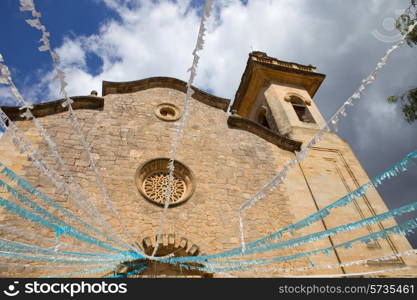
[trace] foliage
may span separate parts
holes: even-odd
[[[396,95],[388,97],[387,100],[388,103],[395,103],[400,102],[401,104],[404,117],[407,122],[412,123],[417,120],[417,87],[406,92],[401,95]],[[403,35],[407,33],[409,29],[409,26],[414,25],[417,21],[417,0],[410,0],[410,5],[406,11],[397,19],[396,23],[396,27]],[[406,40],[407,44],[411,47],[417,45],[417,25],[413,31],[406,36]]]
[[[396,27],[403,35],[406,34],[409,29],[409,25],[410,26],[414,25],[417,21],[417,0],[410,0],[410,5],[406,11],[396,20]],[[417,26],[412,32],[407,35],[406,40],[409,46],[412,47],[417,44]]]
[[[404,114],[404,117],[407,122],[412,123],[417,120],[417,88],[415,88],[408,91],[401,95],[397,95],[388,97],[387,101],[389,102],[387,103],[395,103],[399,101],[400,102],[402,106],[402,110]]]

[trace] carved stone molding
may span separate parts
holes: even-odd
[[[180,119],[182,115],[181,111],[176,105],[169,103],[161,103],[155,108],[154,112],[157,118],[164,121],[171,122],[176,121]]]
[[[203,267],[203,265],[196,263],[182,263],[181,266],[178,264],[171,264],[144,258],[135,260],[122,262],[114,273],[113,275],[125,277],[204,277],[208,278],[213,277],[213,274],[201,271],[194,267]],[[182,257],[204,255],[202,254],[199,246],[193,243],[186,238],[172,234],[161,234],[159,241],[158,249],[155,255],[157,257],[171,255],[175,257]],[[141,242],[137,241],[137,246],[142,247],[142,248],[146,255],[151,256],[156,245],[157,237],[158,236],[152,237],[147,236]],[[145,264],[145,269],[137,274],[135,274],[135,269]]]
[[[298,98],[306,104],[306,105],[311,106],[311,100],[309,99],[305,99],[305,98],[298,95],[293,94],[289,94],[285,96],[284,99],[287,102],[293,102],[292,99],[293,97],[297,97]]]
[[[146,90],[152,88],[169,88],[177,90],[185,93],[187,89],[186,82],[175,78],[167,77],[153,77],[149,78],[135,81],[121,82],[117,82],[103,81],[102,92],[103,96],[110,94],[114,94],[131,93],[139,91]],[[227,99],[215,96],[205,92],[193,86],[194,93],[192,96],[192,98],[205,104],[225,111],[229,108],[230,99]]]
[[[227,121],[229,126],[233,128],[241,129],[252,133],[273,144],[281,148],[281,149],[293,152],[296,151],[300,151],[302,143],[298,141],[293,140],[277,133],[255,122],[245,118],[240,117],[236,115],[230,115]]]
[[[166,198],[165,191],[168,185],[168,181],[169,173],[167,169],[169,158],[158,158],[149,161],[140,166],[137,170],[135,176],[135,181],[140,194],[146,199],[152,203],[164,207]],[[195,190],[196,186],[195,178],[193,173],[190,169],[180,162],[176,160],[174,164],[174,176],[171,187],[170,207],[174,207],[187,201],[191,197]]]
[[[63,112],[68,110],[68,108],[61,105],[66,99],[59,99],[61,100],[51,101],[33,105],[32,114],[37,118],[55,114]],[[74,101],[72,104],[73,109],[85,109],[102,110],[104,105],[104,99],[100,97],[92,96],[75,96],[70,98]],[[13,121],[25,120],[26,119],[20,115],[24,112],[16,106],[1,106],[1,108],[9,118]]]

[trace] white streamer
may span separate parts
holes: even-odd
[[[32,11],[32,16],[36,19],[30,19],[25,21],[31,26],[34,27],[42,32],[41,40],[42,44],[38,49],[41,51],[48,51],[51,57],[55,69],[57,73],[55,79],[59,80],[62,94],[64,95],[65,100],[62,105],[68,108],[69,119],[71,124],[72,124],[83,148],[85,150],[90,167],[94,172],[97,184],[108,208],[117,219],[125,236],[130,240],[132,246],[130,246],[133,250],[142,255],[145,255],[137,246],[128,232],[125,225],[118,212],[112,204],[111,198],[108,194],[100,175],[93,157],[90,151],[90,147],[85,138],[81,130],[81,127],[74,113],[72,106],[73,100],[67,95],[66,87],[68,84],[65,79],[65,74],[58,66],[59,57],[56,53],[52,51],[49,38],[50,34],[40,20],[41,14],[35,10],[34,0],[25,1],[27,0],[21,0],[20,3],[21,4],[20,9],[23,11]]]
[[[12,234],[18,235],[27,239],[39,242],[44,242],[48,244],[52,244],[56,245],[57,238],[50,238],[44,237],[39,235],[39,233],[33,233],[25,230],[21,230],[15,227],[11,227],[4,225],[0,224],[0,230],[5,231]],[[71,249],[76,249],[85,251],[87,247],[83,246],[79,246],[73,245],[60,241],[60,245],[63,247]],[[103,252],[103,249],[88,249],[90,250],[97,253],[106,254],[110,254],[110,252]]]
[[[0,127],[3,127],[5,129],[5,133],[11,138],[15,146],[19,149],[21,153],[25,153],[30,161],[32,161],[32,164],[45,174],[51,182],[56,188],[58,192],[69,198],[75,197],[77,203],[81,201],[78,197],[82,196],[75,191],[74,191],[72,186],[69,186],[55,170],[44,160],[42,156],[37,150],[33,150],[33,147],[28,139],[24,135],[17,127],[0,108]],[[128,248],[131,246],[126,244]],[[8,122],[8,125],[5,123]]]
[[[389,49],[379,62],[376,67],[370,75],[362,81],[362,83],[356,90],[351,97],[349,97],[330,119],[326,122],[326,126],[318,132],[302,150],[296,154],[296,156],[288,163],[282,169],[272,180],[272,181],[259,190],[254,196],[242,204],[239,210],[241,212],[250,208],[259,200],[265,197],[268,192],[272,190],[285,179],[289,168],[293,166],[304,159],[308,153],[327,131],[329,131],[331,125],[337,132],[337,124],[340,118],[346,115],[346,106],[352,106],[354,101],[360,99],[367,86],[371,84],[376,80],[376,76],[381,69],[387,64],[388,60],[395,50],[397,50],[401,45],[405,43],[405,40],[409,33],[411,33],[417,25],[417,21],[414,25],[409,26],[408,31],[399,42]],[[239,220],[240,224],[239,228],[241,237],[244,235],[243,230],[243,221],[242,214],[239,212]],[[245,249],[244,238],[241,238],[243,252]]]
[[[0,262],[0,267],[20,267],[32,269],[50,269],[54,270],[59,269],[73,269],[80,270],[80,267],[75,266],[77,265],[81,265],[85,266],[85,262],[74,263],[70,265],[62,265],[58,263],[54,263],[53,265],[48,264],[44,265],[26,264],[22,263],[4,262]],[[99,267],[103,266],[103,263],[98,263],[96,264],[88,265],[88,269],[89,269],[93,267]],[[110,266],[114,264],[109,264],[109,266]]]
[[[296,272],[301,272],[313,270],[328,269],[334,269],[338,268],[349,267],[359,265],[366,264],[370,261],[382,262],[403,257],[409,256],[417,253],[417,249],[411,249],[399,253],[388,255],[378,257],[369,259],[364,259],[343,263],[336,264],[316,265],[309,264],[309,265],[304,267],[290,268],[268,268],[256,267],[249,269],[254,271],[275,272],[283,272],[285,273],[293,271]],[[209,269],[221,266],[230,266],[218,262],[212,263],[208,262],[207,264]],[[352,274],[337,274],[343,276],[349,276]],[[237,270],[233,272],[243,272],[247,270]],[[317,275],[317,277],[327,277],[327,275]],[[387,270],[380,270],[377,272],[387,272]],[[417,267],[417,266],[407,266],[413,268]],[[291,277],[297,275],[290,275]],[[305,275],[306,278],[310,276]],[[304,277],[303,275],[299,277]]]
[[[205,24],[210,15],[212,7],[212,0],[205,0],[204,11],[202,15],[198,36],[195,48],[193,51],[193,62],[191,68],[187,70],[190,74],[187,84],[187,88],[186,95],[184,99],[184,112],[181,120],[178,124],[171,144],[172,148],[170,152],[170,159],[168,163],[168,171],[169,173],[167,186],[165,190],[165,198],[164,209],[160,219],[160,224],[156,240],[156,244],[152,254],[152,258],[156,254],[159,244],[169,206],[171,199],[172,187],[174,176],[175,163],[178,145],[182,137],[183,133],[189,114],[189,101],[194,92],[191,87],[196,75],[199,59],[198,52],[203,49],[204,41],[204,37],[206,30]]]
[[[26,111],[21,115],[28,120],[31,119],[40,135],[47,144],[51,150],[52,155],[58,163],[69,183],[65,183],[69,186],[72,186],[75,190],[72,194],[79,195],[79,197],[70,196],[69,199],[73,201],[80,211],[86,215],[93,223],[95,222],[108,230],[111,236],[123,244],[127,245],[128,249],[131,246],[124,243],[104,220],[94,205],[79,184],[76,182],[71,173],[66,167],[64,162],[57,150],[57,146],[56,145],[38,120],[34,116],[31,111],[33,108],[32,104],[26,101],[22,96],[12,80],[10,72],[7,66],[3,63],[5,59],[1,58],[0,63],[0,77],[9,87],[11,93],[14,97],[17,103],[21,105],[20,110],[26,109]]]
[[[275,276],[278,278],[340,278],[347,277],[362,276],[380,274],[390,272],[395,272],[408,270],[417,269],[417,266],[407,266],[403,267],[395,268],[380,270],[364,272],[349,273],[341,274],[332,274],[310,275],[297,275],[279,276]],[[268,269],[264,269],[266,270],[260,270],[263,271],[268,271]]]

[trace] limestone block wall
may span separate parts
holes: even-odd
[[[285,182],[286,189],[289,194],[291,210],[296,214],[296,219],[299,219],[322,208],[369,181],[369,177],[363,169],[348,144],[333,133],[325,134],[321,142],[309,153],[308,157],[293,170]],[[305,144],[309,142],[317,133],[319,129],[325,127],[325,121],[316,105],[304,87],[278,82],[272,82],[265,90],[261,90],[258,95],[266,100],[282,133],[289,133],[290,137]],[[373,216],[387,210],[385,203],[375,190],[371,190],[365,195],[348,206],[334,210],[330,216],[320,223],[327,229]],[[395,235],[383,240],[365,245],[361,243],[352,250],[342,249],[335,250],[335,259],[339,262],[346,262],[394,254],[411,248],[406,238]],[[327,242],[334,245],[382,230],[396,224],[393,219],[329,238]],[[397,267],[408,264],[415,265],[417,261],[415,256],[391,260],[381,263],[370,262],[368,266],[343,268],[342,272],[360,272],[364,270],[383,268],[389,266]],[[299,97],[309,103],[308,108],[316,123],[307,123],[299,120],[290,102],[285,101],[285,97],[292,95]],[[304,231],[307,233],[316,231],[321,228],[312,226]],[[317,259],[321,262],[330,260],[324,256]],[[317,242],[317,248],[323,248],[324,244]]]
[[[135,180],[135,174],[138,167],[148,160],[168,156],[176,123],[160,120],[154,113],[155,107],[162,103],[172,103],[182,109],[184,93],[168,88],[152,88],[129,94],[105,95],[104,110],[79,110],[75,112],[87,139],[108,193],[126,228],[130,241],[125,237],[119,221],[107,207],[97,185],[77,136],[69,123],[65,112],[44,117],[39,119],[55,142],[66,165],[111,228],[130,242],[141,242],[146,237],[154,237],[157,233],[163,208],[144,199],[138,191]],[[242,203],[251,197],[273,177],[294,155],[246,131],[227,127],[227,113],[192,99],[189,118],[176,158],[194,172],[197,189],[188,201],[176,207],[169,208],[163,233],[185,237],[191,242],[199,246],[203,253],[216,253],[239,246],[238,210]],[[309,215],[330,201],[334,201],[356,185],[364,183],[368,178],[349,147],[335,135],[329,134],[305,162],[291,171],[286,181],[251,208],[245,215],[245,241],[252,241]],[[20,154],[16,151],[9,138],[3,137],[0,142],[0,153],[1,161],[40,190],[86,220],[83,213],[83,206],[77,208],[72,201],[56,191],[47,179]],[[381,249],[359,248],[311,258],[315,264],[329,264],[382,254],[392,251],[388,242],[381,241]],[[295,237],[311,232],[317,232],[362,217],[353,205],[348,212],[342,210],[326,220],[297,233]],[[255,255],[248,258],[271,258],[329,246],[354,235],[349,233],[339,238],[325,239],[308,245]],[[41,227],[1,210],[2,224],[20,228],[54,239],[54,232]],[[18,121],[17,125],[40,151],[47,153],[47,146],[39,137],[30,121]],[[357,204],[366,216],[372,214],[366,203],[372,203],[372,208],[378,213],[387,209],[377,193],[371,193],[366,201],[361,199]],[[52,273],[50,269],[16,268],[1,266],[1,276],[11,276],[16,272],[24,272],[28,276],[39,276]],[[252,270],[233,274],[248,277],[267,277],[283,275],[277,270],[261,271]],[[266,267],[296,268],[308,265],[308,259],[304,258]],[[77,245],[91,251],[99,252],[104,250],[78,242],[72,238],[61,236],[59,241]],[[404,238],[393,237],[392,242],[400,252],[410,246]],[[29,239],[1,230],[1,237],[34,243]],[[301,139],[310,135],[311,131],[297,131],[297,136]],[[381,266],[361,266],[354,270],[371,270]],[[338,269],[320,271],[327,274],[344,272]],[[58,166],[52,157],[47,156],[47,160],[53,167]],[[43,240],[39,239],[39,245],[54,247]],[[17,203],[9,194],[0,194]],[[364,229],[356,234],[364,234],[369,229]],[[302,274],[320,273],[316,271],[309,271]],[[287,234],[284,239],[293,238]]]
[[[238,217],[238,208],[273,176],[279,169],[279,165],[289,159],[288,153],[248,132],[227,128],[227,114],[220,110],[192,100],[190,116],[177,158],[194,172],[197,186],[194,195],[182,205],[169,209],[164,230],[166,234],[174,234],[185,237],[199,246],[204,253],[215,253],[239,246]],[[106,187],[132,239],[140,243],[144,237],[155,237],[163,209],[145,200],[137,190],[134,176],[137,168],[143,163],[151,159],[168,156],[175,127],[174,123],[162,121],[155,116],[154,110],[157,105],[166,102],[172,103],[182,108],[184,93],[166,88],[155,88],[136,93],[105,96],[104,111],[86,110],[77,110],[76,114],[89,143]],[[77,137],[67,119],[67,113],[60,113],[39,119],[58,146],[58,150],[74,177],[89,195],[97,208],[115,231],[122,234],[121,225],[106,207]],[[293,213],[288,210],[287,195],[282,191],[270,196],[247,214],[246,234],[248,240],[258,238],[294,221]],[[3,162],[35,186],[64,205],[73,208],[73,203],[56,193],[46,178],[22,156],[15,157],[16,151],[8,139],[2,138],[0,153]],[[31,134],[34,130],[30,122],[22,121],[17,124],[25,132]],[[33,143],[46,153],[47,145],[38,138]],[[20,219],[5,213],[10,220],[12,226],[17,226]],[[57,168],[53,158],[48,157],[48,162]],[[248,273],[247,276],[264,276],[264,274]],[[291,265],[303,265],[305,261],[291,263]],[[47,231],[48,236],[53,237],[53,231]],[[5,271],[2,275],[10,274]]]
[[[363,169],[360,163],[347,143],[333,133],[327,133],[319,144],[311,150],[308,156],[292,173],[299,173],[293,176],[298,180],[302,175],[311,200],[320,209],[359,187],[369,181],[369,177]],[[383,200],[375,189],[370,189],[365,195],[357,199],[350,205],[332,210],[331,214],[323,220],[323,225],[327,228],[331,228],[380,214],[388,210]],[[413,249],[405,237],[397,235],[391,235],[387,239],[383,239],[368,244],[356,243],[352,249],[346,249],[340,248],[336,251],[340,261],[347,262],[362,259],[369,259],[393,254]],[[338,244],[396,225],[395,219],[390,219],[329,238],[333,244]],[[345,268],[345,272],[361,272],[380,269],[400,267],[406,265],[416,265],[417,261],[415,255],[379,263],[370,261],[368,265]],[[300,140],[307,141],[314,136],[316,130],[304,128],[295,128],[294,133]],[[300,203],[298,196],[290,196],[291,204]],[[286,185],[295,185],[291,180],[287,180]],[[383,165],[381,172],[387,167]]]

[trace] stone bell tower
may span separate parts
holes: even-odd
[[[279,134],[295,140],[304,140],[303,136],[307,133],[315,135],[317,131],[326,124],[322,116],[312,98],[319,88],[325,77],[325,75],[316,72],[316,68],[312,66],[307,66],[294,63],[284,62],[266,55],[266,53],[256,51],[249,54],[248,62],[239,88],[236,95],[232,110],[240,116],[251,120],[258,123]]]
[[[251,52],[231,109],[232,114],[229,118],[229,126],[245,122],[243,128],[267,140],[285,151],[279,154],[279,158],[283,158],[291,152],[292,156],[309,142],[326,123],[318,108],[312,99],[326,76],[318,73],[315,67],[286,62],[268,56],[263,52]],[[309,152],[308,156],[291,169],[281,186],[281,190],[278,194],[287,194],[289,200],[287,206],[294,216],[296,220],[300,220],[332,203],[370,180],[348,143],[333,132],[327,132]],[[416,257],[397,257],[388,260],[380,261],[373,259],[379,256],[396,255],[406,250],[412,249],[406,238],[399,236],[387,236],[386,238],[357,245],[353,251],[336,247],[333,257],[320,257],[314,258],[322,264],[345,263],[359,259],[367,260],[366,266],[344,267],[338,271],[343,273],[377,270],[389,266],[416,265]],[[326,218],[305,229],[304,234],[314,233],[368,218],[387,211],[386,205],[376,190],[370,190],[364,195],[353,200],[351,204],[334,210]],[[384,229],[397,224],[394,219],[373,224],[319,241],[308,247],[321,248],[337,245]],[[285,162],[273,161],[271,156],[271,163],[275,163],[278,169],[282,168]]]

